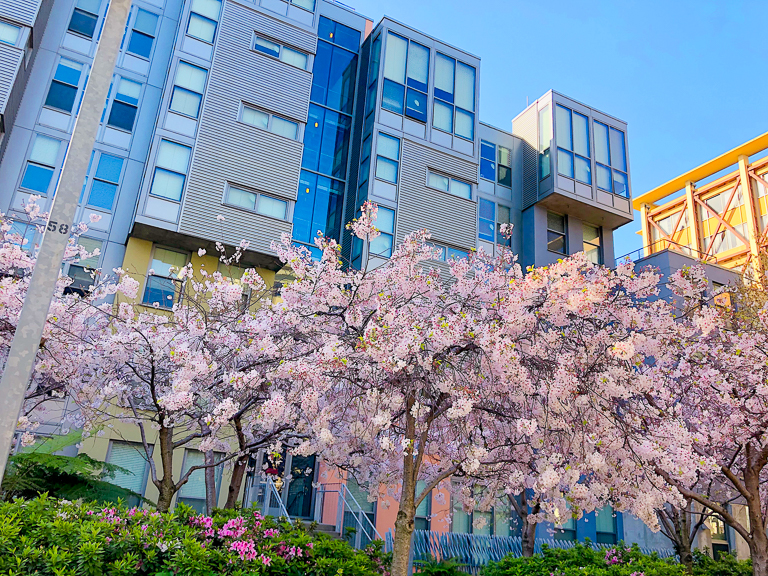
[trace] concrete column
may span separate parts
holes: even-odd
[[[0,385],[0,471],[4,471],[18,419],[34,364],[70,232],[107,96],[131,4],[131,0],[111,0],[67,154],[46,230],[42,242]]]

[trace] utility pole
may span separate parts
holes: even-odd
[[[131,4],[131,0],[111,0],[78,115],[45,231],[5,368],[0,381],[0,477],[4,473],[19,415],[30,379],[70,233],[108,92]]]

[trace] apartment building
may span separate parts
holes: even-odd
[[[71,289],[84,290],[91,281],[86,268],[124,268],[141,282],[141,304],[170,308],[176,299],[176,281],[171,269],[192,262],[216,269],[216,257],[198,255],[197,249],[250,243],[241,267],[254,267],[271,283],[281,267],[270,245],[284,233],[311,249],[317,231],[337,239],[352,266],[383,263],[408,233],[427,227],[440,253],[437,268],[480,248],[494,253],[500,245],[511,246],[524,266],[547,264],[583,250],[596,263],[613,263],[613,230],[633,220],[627,127],[623,121],[552,90],[499,128],[480,121],[481,58],[386,16],[377,24],[337,1],[319,0],[134,0],[80,201],[76,221],[102,216],[80,241],[89,249],[100,248],[102,254],[67,271],[77,280]],[[15,220],[14,228],[33,245],[39,239],[37,230],[26,222],[22,205],[34,194],[46,208],[52,200],[107,9],[107,0],[0,0],[0,103],[4,129],[0,150],[0,208]],[[314,458],[287,457],[281,498],[291,515],[332,522],[340,509],[345,517],[365,515],[382,535],[394,525],[396,508],[383,496],[370,504],[351,478],[346,484],[351,494],[358,494],[359,509],[348,510],[323,497],[339,479]],[[420,507],[417,529],[515,535],[520,527],[509,507],[467,514],[437,490]],[[636,519],[607,508],[561,527],[554,537],[611,543],[624,539],[648,546],[668,546]],[[115,480],[152,500],[156,495],[130,429],[86,442],[86,452],[134,471]],[[368,249],[343,229],[366,199],[378,203],[380,236]],[[204,496],[202,473],[184,486],[177,499],[201,507]],[[202,460],[202,453],[190,449],[175,459],[178,475]],[[507,222],[515,225],[511,240],[501,236],[498,229]],[[551,537],[552,526],[540,525],[540,537]],[[224,486],[227,474],[220,470],[217,481]]]

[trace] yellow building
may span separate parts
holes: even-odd
[[[634,208],[641,211],[641,220],[644,257],[667,249],[674,250],[706,262],[740,270],[760,266],[758,253],[768,242],[768,137],[765,133],[635,198],[633,202]]]

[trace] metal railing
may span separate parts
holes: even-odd
[[[255,503],[259,508],[262,514],[266,516],[280,517],[284,517],[290,520],[290,516],[283,500],[272,479],[267,476],[257,483],[250,487],[247,500],[247,504]]]
[[[323,484],[317,488],[315,496],[314,520],[318,523],[323,523],[323,518],[327,503],[334,504],[333,502],[328,502],[330,495],[335,495],[335,530],[338,533],[357,549],[362,549],[372,540],[382,538],[372,521],[354,496],[349,490],[345,484],[339,483]],[[354,533],[349,535],[345,533],[348,528],[354,528]]]
[[[522,541],[520,537],[510,536],[495,536],[457,533],[441,533],[429,531],[415,530],[412,539],[412,555],[411,564],[432,558],[439,560],[452,558],[462,565],[461,570],[470,574],[478,574],[482,568],[491,561],[496,562],[510,554],[516,557],[522,556]],[[534,553],[541,553],[543,544],[552,548],[567,549],[574,547],[578,543],[573,541],[536,538]],[[675,552],[671,549],[641,548],[639,549],[645,554],[657,553],[662,558],[675,557]],[[386,533],[385,544],[385,551],[392,551],[394,538],[391,530]],[[616,544],[603,544],[591,542],[590,546],[597,550],[611,548]]]
[[[718,259],[716,256],[696,250],[686,245],[682,245],[671,240],[661,239],[647,246],[640,248],[621,256],[615,258],[615,266],[629,262],[636,262],[645,257],[645,251],[649,250],[651,256],[665,250],[673,250],[681,253],[700,261],[712,263],[717,263]]]

